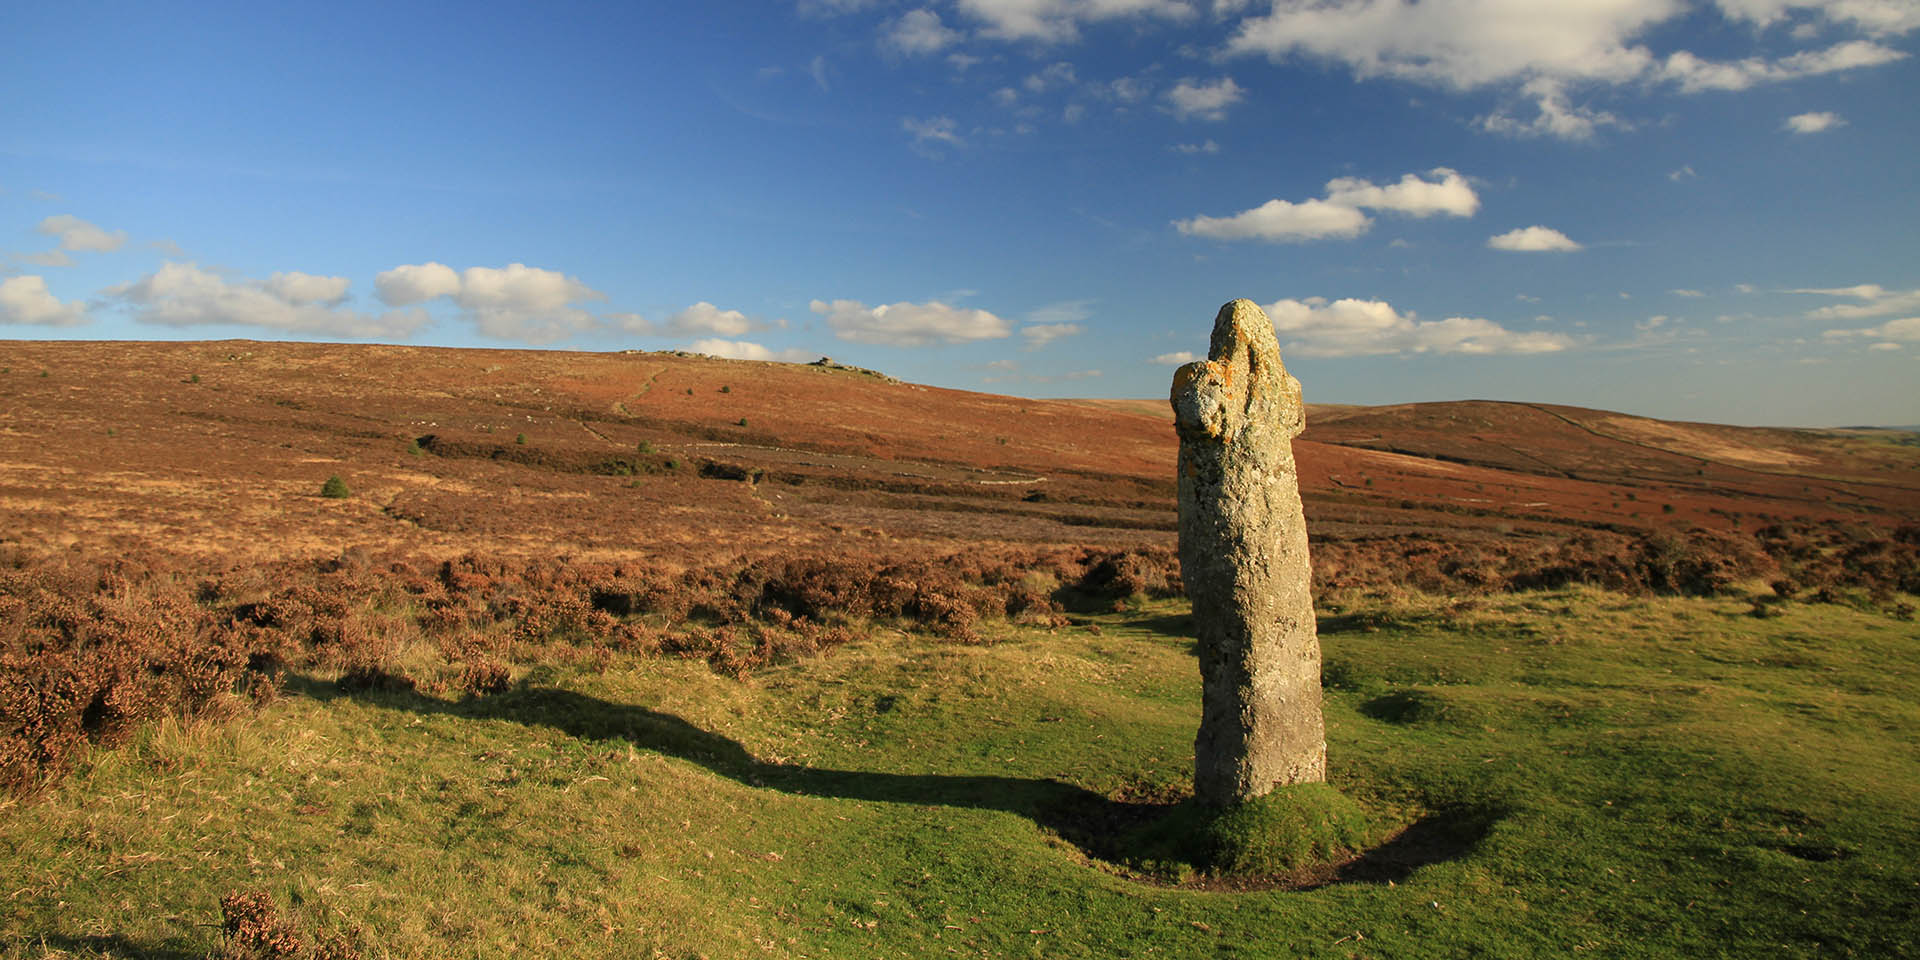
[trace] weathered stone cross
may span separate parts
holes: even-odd
[[[1305,427],[1299,382],[1285,371],[1271,321],[1256,304],[1241,298],[1223,306],[1216,317],[1208,360],[1185,364],[1174,375],[1171,396],[1179,439],[1179,547],[1182,575],[1193,609],[1203,687],[1203,713],[1195,745],[1195,798],[1206,805],[1223,806],[1265,795],[1278,786],[1326,780],[1326,747],[1321,705],[1320,666],[1307,539],[1290,440]]]

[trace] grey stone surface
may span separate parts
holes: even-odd
[[[1177,369],[1170,394],[1179,438],[1179,547],[1182,575],[1193,609],[1203,687],[1203,714],[1195,745],[1195,794],[1204,804],[1223,805],[1264,795],[1279,785],[1325,781],[1325,737],[1321,706],[1320,664],[1306,532],[1291,441],[1305,426],[1299,382],[1285,371],[1270,320],[1256,304],[1242,298],[1223,305],[1216,318],[1208,358]]]

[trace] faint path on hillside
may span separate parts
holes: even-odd
[[[614,441],[591,426],[584,420],[575,421],[587,432],[598,439],[611,445],[620,446]]]
[[[667,368],[663,366],[655,369],[635,393],[621,400],[616,401],[611,405],[613,412],[629,417],[634,416],[627,407],[627,402],[637,400],[647,394],[655,386],[660,375],[665,372]]]

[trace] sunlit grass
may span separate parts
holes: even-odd
[[[221,722],[151,727],[121,751],[99,752],[42,798],[0,806],[0,956],[201,956],[217,945],[220,895],[263,889],[305,929],[345,932],[371,956],[1053,956],[1718,956],[1911,955],[1919,949],[1920,659],[1912,624],[1843,607],[1790,604],[1781,618],[1753,619],[1742,601],[1650,600],[1564,590],[1461,601],[1354,597],[1322,612],[1331,764],[1336,786],[1383,823],[1441,823],[1422,865],[1297,891],[1177,887],[1134,877],[1088,852],[1089,811],[1149,810],[1178,798],[1189,777],[1198,688],[1180,606],[1161,603],[1047,632],[1004,628],[991,645],[956,645],[881,629],[830,655],[727,680],[699,661],[616,658],[607,666],[522,667],[514,691],[473,701],[446,692],[342,692],[328,675],[293,677],[280,701]]]

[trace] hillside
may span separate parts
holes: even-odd
[[[227,341],[214,343],[6,343],[0,357],[0,537],[23,548],[145,550],[223,558],[329,557],[350,546],[405,552],[647,557],[680,563],[787,549],[936,554],[963,543],[1171,546],[1175,438],[1153,401],[1076,402],[1031,400],[905,384],[853,370],[654,353],[584,353]],[[1776,521],[1897,523],[1920,515],[1920,446],[1906,433],[1752,429],[1666,422],[1569,407],[1472,401],[1378,407],[1315,407],[1297,450],[1310,527],[1321,542],[1415,536],[1453,540],[1556,538],[1582,529],[1753,528]],[[345,501],[319,498],[320,482],[337,473],[354,493]]]

